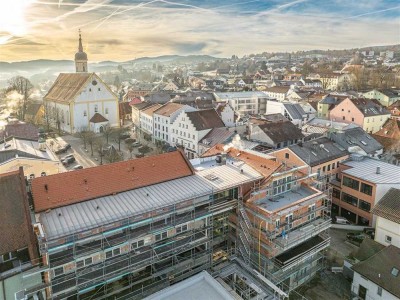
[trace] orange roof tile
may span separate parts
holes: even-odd
[[[155,104],[151,106],[141,111],[143,112],[140,113],[145,114],[151,116],[153,116],[153,113],[157,110],[163,106],[160,104]]]
[[[79,170],[42,177],[36,178],[32,180],[32,191],[35,213],[92,199],[159,183],[195,174],[190,163],[182,152],[178,151],[173,152],[137,159],[125,161]]]

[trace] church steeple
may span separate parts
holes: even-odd
[[[87,55],[83,50],[81,34],[80,28],[79,30],[79,38],[78,51],[75,55],[75,62],[76,72],[88,72],[87,64],[88,58],[87,60]]]

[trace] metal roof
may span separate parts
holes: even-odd
[[[238,98],[244,98],[261,97],[265,98],[269,97],[264,93],[259,91],[247,91],[245,92],[228,92],[214,93],[215,97],[221,100],[226,100]]]
[[[243,163],[240,167],[233,165],[229,165],[217,166],[214,159],[213,164],[210,164],[194,175],[173,180],[107,196],[99,197],[95,199],[57,208],[47,212],[40,213],[40,221],[43,226],[48,239],[54,239],[93,228],[95,228],[163,207],[164,207],[190,199],[198,198],[212,194],[212,193],[262,178],[262,176],[252,168]],[[244,169],[243,174],[239,169]]]
[[[347,174],[372,183],[396,184],[400,184],[400,166],[394,165],[368,157],[365,157],[360,161],[349,160],[342,163],[350,168],[342,171],[343,174]],[[377,170],[378,166],[380,168],[380,172],[381,173],[377,174]]]

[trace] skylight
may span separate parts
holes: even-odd
[[[391,273],[393,276],[397,277],[399,273],[399,269],[398,269],[394,267],[393,266]]]
[[[315,152],[311,151],[311,152],[314,156],[318,156],[317,155]]]
[[[368,144],[366,142],[361,140],[360,142],[364,145],[366,146]]]

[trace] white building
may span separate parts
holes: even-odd
[[[264,93],[270,98],[275,99],[279,101],[283,101],[286,99],[287,99],[290,89],[290,87],[288,86],[275,86],[265,89]]]
[[[386,246],[393,245],[400,248],[400,189],[395,188],[391,188],[382,198],[375,206],[372,211],[375,221],[375,241],[381,244]]]
[[[299,127],[303,125],[303,123],[307,121],[307,115],[303,109],[300,105],[296,103],[287,102],[281,102],[270,100],[268,100],[267,103],[266,114],[273,114],[280,113],[295,125]]]
[[[358,297],[354,299],[382,300],[396,300],[400,299],[400,249],[392,245],[390,245],[367,259],[354,265],[352,268],[354,272],[352,287],[352,295]]]
[[[87,73],[87,55],[83,50],[81,36],[79,38],[79,50],[75,55],[75,59],[76,73],[61,73],[43,99],[45,106],[46,114],[48,114],[54,127],[59,128],[63,131],[71,133],[77,132],[84,129],[91,129],[97,131],[102,131],[104,126],[119,127],[119,111],[118,98],[104,82],[94,73]],[[101,114],[103,122],[99,126],[89,122],[96,114]]]
[[[172,125],[172,145],[178,145],[184,148],[184,152],[190,160],[199,156],[199,141],[205,136],[214,128],[220,128],[225,126],[223,122],[214,109],[207,109],[209,110],[190,111],[192,112],[181,111]]]
[[[222,92],[214,93],[215,98],[217,102],[225,102],[229,103],[233,110],[241,116],[255,114],[264,114],[266,107],[266,102],[268,98],[263,92],[257,91],[249,91],[245,92]]]
[[[150,136],[153,136],[154,129],[153,118],[154,111],[155,111],[161,107],[163,106],[160,104],[156,104],[154,105],[149,107],[140,112],[140,127],[143,133],[145,133]]]
[[[236,122],[236,117],[234,109],[231,107],[229,103],[219,103],[216,109],[217,112],[220,117],[224,123],[226,127],[234,127],[237,125]]]
[[[180,112],[185,111],[195,111],[196,109],[192,107],[187,105],[183,105],[178,103],[168,102],[154,111],[153,116],[153,120],[154,126],[153,131],[154,139],[163,141],[171,145],[172,145],[172,134],[171,136],[172,129],[172,125],[178,116]]]

